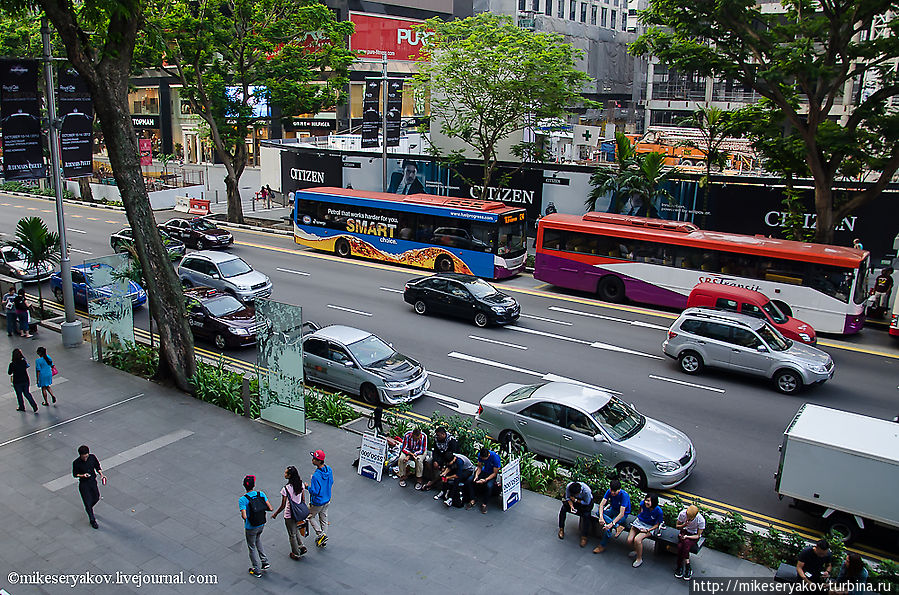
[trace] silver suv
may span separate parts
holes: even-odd
[[[829,354],[817,348],[787,339],[764,320],[741,314],[701,308],[686,309],[668,330],[668,338],[661,344],[665,354],[677,360],[682,371],[688,374],[699,374],[705,366],[723,368],[773,379],[777,390],[786,394],[795,394],[804,386],[822,383],[833,377],[834,363]]]
[[[258,298],[268,298],[272,291],[272,283],[266,275],[253,269],[249,264],[233,254],[207,250],[190,253],[179,264],[177,273],[184,287],[209,287],[234,296],[244,302],[251,302]]]

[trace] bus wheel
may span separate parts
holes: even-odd
[[[619,303],[623,301],[625,297],[625,287],[620,278],[614,275],[607,275],[601,279],[598,285],[598,292],[600,299],[614,303]]]
[[[335,247],[335,253],[339,256],[344,258],[349,257],[351,253],[351,249],[348,241],[341,238],[336,242]]]
[[[438,272],[452,272],[454,269],[454,265],[452,260],[448,256],[442,255],[437,258],[435,262],[435,270]]]
[[[774,305],[784,314],[791,317],[793,316],[793,312],[789,305],[784,302],[780,300],[771,300]]]

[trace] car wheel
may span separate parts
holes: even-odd
[[[436,259],[435,264],[435,270],[438,272],[454,272],[454,265],[452,259],[445,255],[441,255]]]
[[[598,285],[598,294],[600,299],[607,302],[618,303],[622,302],[625,298],[625,287],[620,278],[614,275],[607,275],[601,279]]]
[[[500,434],[499,438],[501,445],[514,454],[520,454],[528,451],[527,445],[523,437],[513,430],[505,430]]]
[[[417,314],[421,315],[425,315],[427,312],[427,307],[426,303],[422,300],[417,300],[414,305],[414,310]]]
[[[63,291],[61,287],[58,287],[53,289],[53,294],[58,303],[63,303],[64,300],[63,295]]]
[[[196,249],[199,251],[204,249],[204,245],[202,241],[203,240],[197,240],[196,245]]]
[[[646,477],[644,472],[636,465],[629,463],[622,463],[617,466],[618,477],[621,482],[632,484],[637,486],[638,488],[645,489],[646,485]]]
[[[346,240],[341,238],[336,242],[335,247],[335,253],[339,256],[345,258],[351,256],[351,250],[349,242]]]
[[[376,406],[380,404],[380,400],[377,388],[373,385],[369,383],[364,383],[360,389],[360,395],[367,404]]]
[[[851,517],[837,513],[830,516],[827,520],[827,529],[829,534],[838,537],[842,543],[847,545],[852,543],[859,537],[860,529]]]
[[[774,377],[775,385],[778,391],[784,394],[791,395],[798,393],[802,387],[802,380],[798,373],[792,370],[780,370]]]
[[[687,374],[695,375],[700,373],[704,366],[702,358],[699,354],[693,351],[684,351],[679,355],[678,360],[681,370]]]
[[[477,312],[474,317],[474,324],[478,327],[483,328],[487,326],[489,321],[487,315],[482,312]]]
[[[220,334],[216,334],[214,338],[214,343],[217,348],[221,350],[225,349],[227,344],[225,338]]]

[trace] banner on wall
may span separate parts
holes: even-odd
[[[387,83],[388,88],[387,95],[386,136],[387,146],[399,146],[402,109],[402,103],[403,81],[393,80]]]
[[[138,139],[138,146],[141,166],[148,166],[152,164],[152,139]]]
[[[350,11],[350,20],[355,26],[354,32],[350,38],[350,49],[362,52],[362,59],[381,59],[385,52],[389,60],[414,61],[418,59],[421,46],[429,33],[415,31],[412,27],[424,21],[409,19],[404,19],[380,15],[359,13]]]
[[[323,154],[302,154],[291,151],[282,151],[281,156],[282,171],[281,182],[281,190],[287,197],[292,206],[292,193],[300,189],[326,186],[343,187],[341,157]]]
[[[363,120],[361,136],[361,144],[362,148],[373,148],[379,146],[379,134],[381,121],[381,117],[379,109],[380,91],[380,82],[371,80],[365,82],[365,88],[363,100]]]
[[[63,173],[64,178],[73,178],[92,175],[93,124],[94,114],[91,96],[82,77],[71,65],[60,67],[59,73],[58,92],[59,116],[61,121],[60,142]]]
[[[3,177],[7,180],[25,180],[46,177],[48,172],[44,162],[40,117],[40,100],[37,87],[39,68],[37,60],[21,59],[0,59],[0,119],[2,123],[3,163]]]

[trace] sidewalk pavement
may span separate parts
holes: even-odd
[[[673,555],[647,553],[643,567],[633,569],[622,537],[599,556],[578,547],[575,520],[570,518],[565,541],[556,538],[559,501],[529,492],[509,512],[448,509],[431,496],[387,479],[380,484],[357,475],[350,463],[356,458],[359,435],[310,421],[304,437],[283,432],[90,360],[90,346],[62,349],[59,335],[42,328],[38,339],[0,338],[0,361],[9,361],[12,349],[20,346],[33,367],[36,347],[44,345],[60,372],[53,382],[59,403],[50,407],[40,406],[40,390],[31,385],[41,413],[17,412],[13,393],[4,394],[0,421],[0,509],[5,524],[0,542],[0,588],[12,595],[35,593],[195,593],[286,592],[296,586],[315,593],[382,593],[424,591],[436,593],[556,593],[613,592],[625,594],[686,593],[689,584],[673,576]],[[269,520],[262,539],[272,567],[261,580],[250,576],[243,526],[237,507],[245,474],[257,475],[257,484],[277,508],[286,465],[296,465],[307,482],[313,469],[309,452],[323,448],[335,473],[328,546],[321,550],[307,537],[308,554],[300,561],[289,560],[287,536],[282,519]],[[95,510],[100,530],[90,528],[71,471],[78,445],[89,444],[110,479]],[[706,548],[694,561],[695,577],[743,576],[772,577],[771,570]],[[187,581],[193,575],[214,575],[218,584],[115,585],[117,573],[170,573]],[[37,574],[111,575],[112,585],[25,585],[22,576],[34,580]]]

